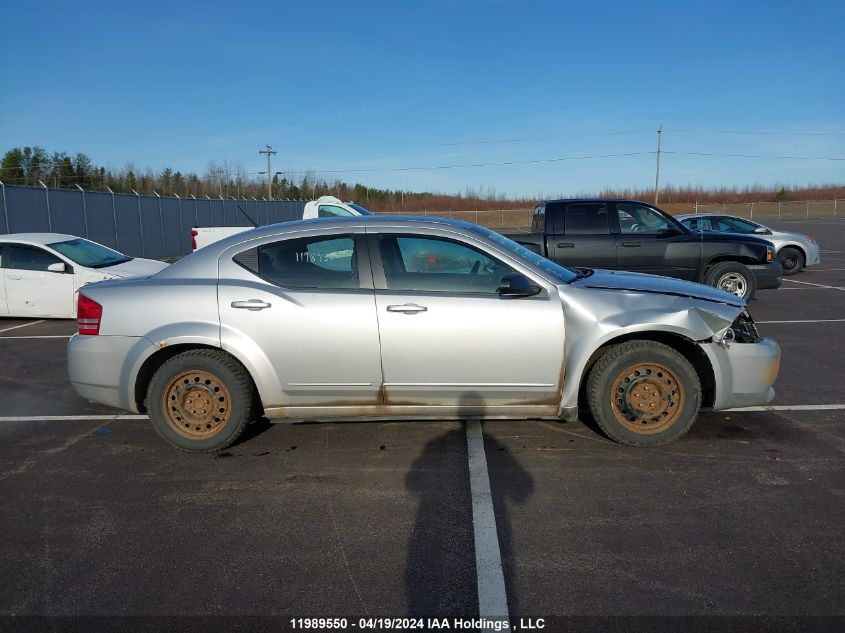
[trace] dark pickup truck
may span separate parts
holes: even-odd
[[[749,301],[758,289],[779,288],[782,278],[782,267],[774,260],[774,249],[771,243],[757,237],[711,232],[692,232],[666,212],[641,201],[622,199],[566,199],[541,202],[534,210],[532,232],[508,233],[509,238],[560,264],[577,267],[615,269],[661,275],[699,282],[723,289]]]

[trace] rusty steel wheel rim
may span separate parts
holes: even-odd
[[[222,381],[213,374],[203,370],[194,370],[180,373],[169,382],[164,391],[161,406],[168,424],[179,434],[190,439],[204,439],[212,437],[221,431],[227,424],[231,416],[231,400],[229,391]]]
[[[674,373],[663,365],[655,363],[637,363],[620,372],[613,385],[611,396],[611,405],[615,418],[626,428],[638,434],[652,434],[661,432],[672,426],[680,416],[685,402],[685,392],[682,384]]]

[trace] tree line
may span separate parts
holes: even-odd
[[[157,172],[148,167],[139,171],[131,161],[118,171],[98,166],[85,153],[49,152],[41,146],[14,147],[5,152],[0,163],[0,179],[4,184],[69,188],[81,187],[87,190],[183,197],[266,198],[268,194],[266,179],[248,174],[240,163],[211,162],[204,173],[184,172],[167,167]],[[341,180],[330,181],[313,171],[305,171],[297,179],[291,174],[275,174],[271,186],[273,199],[313,199],[322,195],[330,195],[360,204],[377,212],[498,210],[532,208],[536,202],[536,198],[504,196],[492,189],[468,190],[461,194],[417,192],[371,187],[358,183],[351,184]],[[845,185],[825,184],[797,188],[785,186],[767,187],[763,186],[706,188],[694,186],[668,186],[661,189],[661,201],[668,203],[687,203],[813,200],[845,198]],[[578,192],[576,197],[622,197],[646,200],[653,199],[653,189],[608,189],[596,192]],[[574,197],[571,193],[552,197]]]

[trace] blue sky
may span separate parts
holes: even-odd
[[[211,161],[241,164],[248,173],[265,168],[258,150],[268,143],[277,150],[273,170],[307,170],[373,186],[449,192],[480,190],[527,196],[587,193],[610,187],[653,187],[656,128],[663,124],[665,151],[772,156],[845,157],[845,2],[551,2],[476,0],[397,2],[181,2],[177,3],[17,2],[4,3],[0,80],[0,152],[14,146],[40,144],[51,150],[87,153],[97,163],[120,169],[130,159],[138,167],[205,171]],[[727,158],[666,153],[662,165],[662,183],[714,186],[845,182],[845,161]],[[611,154],[636,155],[511,165],[393,172],[390,168],[532,161]]]

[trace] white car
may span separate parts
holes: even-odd
[[[56,318],[75,318],[77,310],[77,294],[80,287],[93,282],[129,277],[152,276],[169,265],[160,261],[130,257],[97,243],[71,235],[52,233],[21,233],[0,235],[0,316]]]

